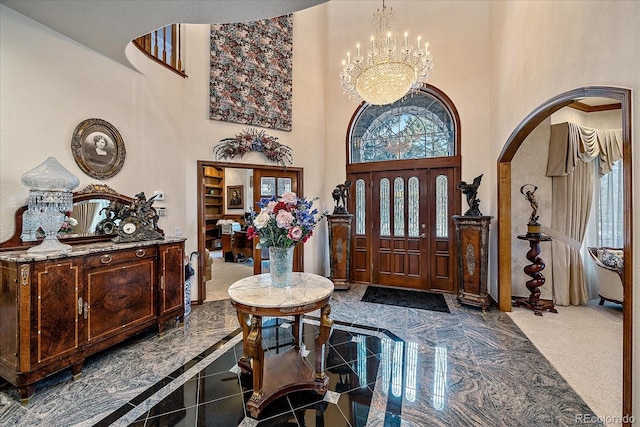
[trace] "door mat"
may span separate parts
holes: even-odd
[[[366,302],[384,304],[419,309],[450,313],[450,311],[445,300],[444,295],[422,291],[418,291],[384,287],[368,286],[361,300],[362,302]]]

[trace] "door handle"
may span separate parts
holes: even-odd
[[[422,233],[419,237],[421,238],[425,238],[426,237],[426,233]]]

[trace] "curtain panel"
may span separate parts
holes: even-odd
[[[622,157],[622,129],[606,130],[597,130],[572,123],[566,122],[551,126],[551,130],[547,176],[552,177],[552,215],[551,228],[545,231],[553,238],[551,247],[554,264],[553,273],[553,293],[555,305],[579,305],[588,301],[588,296],[580,251],[592,205],[595,174],[595,168],[591,163],[594,159],[598,158],[598,171],[601,177],[613,169],[613,163]]]

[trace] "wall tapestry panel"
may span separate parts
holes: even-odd
[[[210,119],[251,125],[280,130],[291,131],[292,59],[293,24],[291,14],[266,20],[242,23],[222,24],[211,25],[210,50]]]

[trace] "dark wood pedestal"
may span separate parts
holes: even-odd
[[[456,231],[457,243],[458,283],[458,301],[463,304],[479,307],[484,311],[491,305],[487,287],[488,261],[488,240],[490,223],[493,217],[489,216],[453,216]]]
[[[329,234],[330,256],[330,278],[333,282],[336,290],[348,290],[350,287],[349,279],[350,263],[350,249],[352,214],[335,214],[331,215],[327,215],[327,221]]]
[[[546,300],[540,300],[540,291],[539,287],[545,283],[545,278],[541,272],[545,267],[544,261],[537,256],[541,253],[540,242],[548,242],[552,240],[551,237],[536,233],[528,233],[525,235],[518,235],[518,239],[529,241],[530,248],[525,257],[532,263],[524,267],[524,272],[532,279],[526,282],[526,286],[530,292],[530,297],[524,297],[514,298],[513,303],[513,307],[518,307],[523,306],[532,310],[535,315],[542,316],[542,311],[548,311],[556,314],[557,312],[552,301]]]

